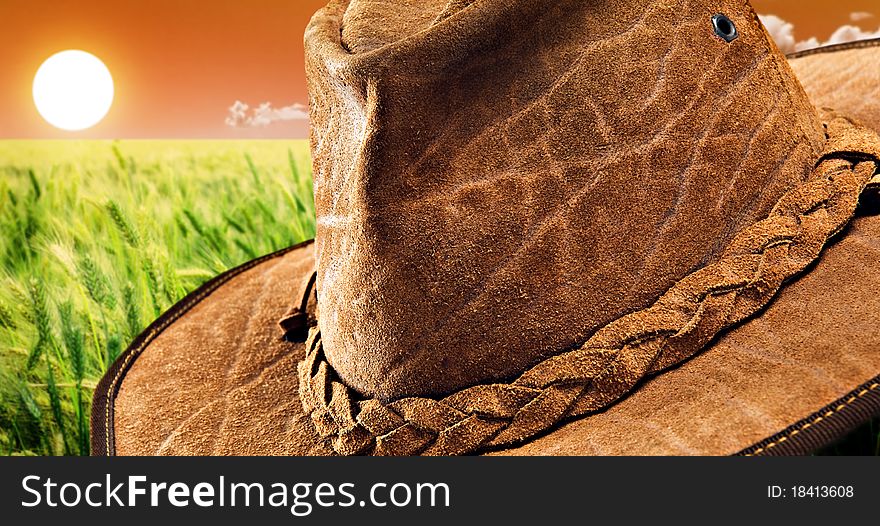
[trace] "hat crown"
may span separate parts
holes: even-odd
[[[642,0],[552,1],[455,0],[430,2],[337,0],[316,15],[306,33],[317,222],[316,256],[320,322],[325,355],[342,381],[357,391],[387,400],[416,395],[439,395],[480,383],[513,377],[546,357],[571,349],[611,320],[648,305],[686,274],[714,260],[738,231],[765,216],[780,195],[810,172],[823,140],[821,124],[789,68],[748,5],[739,0],[678,2]],[[736,28],[718,27],[717,14]]]

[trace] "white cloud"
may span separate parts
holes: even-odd
[[[761,20],[780,49],[784,54],[823,46],[873,38],[880,38],[880,27],[875,31],[866,31],[856,26],[850,25],[844,25],[835,30],[828,40],[823,42],[813,37],[798,42],[794,36],[795,28],[792,24],[774,15],[760,15]],[[869,13],[853,13],[850,18],[862,20],[874,16]]]
[[[859,22],[874,17],[873,13],[865,12],[854,12],[850,14],[850,18],[852,22]]]
[[[264,127],[278,121],[289,121],[308,120],[308,111],[304,105],[297,103],[274,109],[269,102],[265,102],[254,108],[243,102],[237,100],[228,109],[228,113],[225,122],[230,127]]]
[[[880,28],[874,31],[865,31],[858,27],[849,25],[844,25],[836,30],[826,42],[822,43],[822,45],[836,44],[866,39],[876,38],[880,37]]]
[[[770,35],[774,40],[779,48],[784,53],[790,53],[796,51],[796,43],[794,35],[794,25],[788,22],[775,15],[770,14],[768,15],[758,15]]]
[[[224,122],[229,126],[234,127],[238,127],[239,125],[247,120],[247,115],[248,105],[240,101],[236,100],[228,109],[228,114]]]

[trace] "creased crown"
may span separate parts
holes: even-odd
[[[336,0],[314,17],[306,33],[317,222],[316,253],[320,325],[326,357],[343,382],[362,393],[387,400],[416,395],[440,395],[478,383],[514,377],[542,359],[574,347],[611,320],[650,304],[687,273],[714,261],[736,233],[764,216],[784,191],[805,178],[818,156],[824,134],[818,118],[790,69],[744,1],[551,0],[394,1]],[[735,33],[712,22],[718,14],[733,22]]]

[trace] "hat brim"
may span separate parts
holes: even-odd
[[[857,216],[804,275],[784,287],[775,300],[759,315],[719,337],[707,350],[676,368],[650,379],[627,397],[604,411],[561,425],[520,446],[490,454],[547,455],[804,454],[829,444],[880,412],[880,215],[875,211]],[[256,260],[221,275],[188,296],[150,326],[115,363],[96,388],[92,413],[92,453],[98,455],[302,455],[326,452],[310,418],[304,414],[299,398],[296,365],[304,356],[304,344],[284,341],[277,324],[295,299],[290,283],[300,283],[314,270],[313,245],[308,242]],[[833,107],[880,131],[880,71],[874,67],[880,60],[880,40],[824,48],[791,57],[791,63],[815,105]]]
[[[298,394],[296,366],[304,355],[304,343],[284,341],[278,322],[294,303],[296,285],[314,270],[313,243],[309,241],[252,261],[221,274],[183,299],[148,327],[115,362],[96,388],[92,406],[91,437],[92,455],[306,455],[319,440],[311,420],[304,415]]]

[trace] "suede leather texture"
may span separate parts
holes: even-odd
[[[806,274],[783,289],[771,305],[757,317],[722,336],[710,349],[675,369],[649,380],[630,396],[601,413],[570,422],[526,444],[495,454],[727,454],[737,452],[809,415],[880,372],[880,276],[880,215],[866,215],[866,210],[845,230]],[[281,341],[277,323],[295,301],[296,290],[314,268],[313,246],[304,247],[248,270],[226,283],[167,329],[139,355],[124,378],[114,404],[115,455],[184,454],[321,454],[319,439],[298,398],[296,365],[303,357],[303,345]],[[864,123],[880,131],[880,115],[865,110],[865,101],[878,94],[877,70],[852,64],[875,64],[880,58],[880,47],[811,55],[792,60],[793,69],[804,75],[804,85],[818,107],[833,99],[839,112],[859,115]],[[821,77],[808,73],[822,71]]]
[[[440,396],[475,384],[511,378],[549,356],[573,348],[611,320],[647,306],[684,275],[715,260],[736,232],[766,215],[783,192],[804,178],[817,158],[823,138],[819,120],[783,58],[743,0],[704,0],[689,3],[647,0],[426,2],[420,10],[407,1],[336,0],[316,15],[305,33],[317,218],[316,254],[320,325],[327,360],[344,383],[360,393],[387,401],[415,395]],[[713,33],[711,17],[724,12],[738,27],[739,37],[729,44]]]
[[[836,51],[821,53],[806,54],[791,61],[792,67],[816,106],[834,108],[877,129],[880,122],[880,56],[880,40],[840,46]]]
[[[788,285],[762,314],[722,337],[717,343],[682,366],[649,380],[629,397],[604,412],[568,423],[550,434],[501,453],[511,455],[733,455],[838,400],[863,383],[880,374],[880,314],[880,215],[856,219],[843,238],[826,251],[815,267],[797,281]]]
[[[720,338],[711,348],[677,368],[653,378],[627,398],[603,412],[573,421],[524,445],[492,454],[558,455],[617,454],[635,455],[730,454],[741,450],[820,409],[880,372],[880,277],[880,216],[858,217],[808,274],[786,287],[764,313]],[[125,377],[115,403],[115,455],[299,455],[328,453],[309,418],[302,412],[295,369],[304,354],[303,344],[280,341],[277,320],[290,308],[291,286],[312,271],[312,246],[306,247],[259,266],[231,280],[167,330],[141,354]]]
[[[317,438],[311,421],[304,415],[297,394],[296,367],[303,354],[303,344],[284,341],[277,322],[289,309],[302,281],[314,268],[313,245],[308,245],[266,262],[237,276],[214,292],[157,337],[138,357],[124,378],[115,401],[114,422],[116,453],[120,455],[189,455],[204,454],[227,455],[306,455]]]

